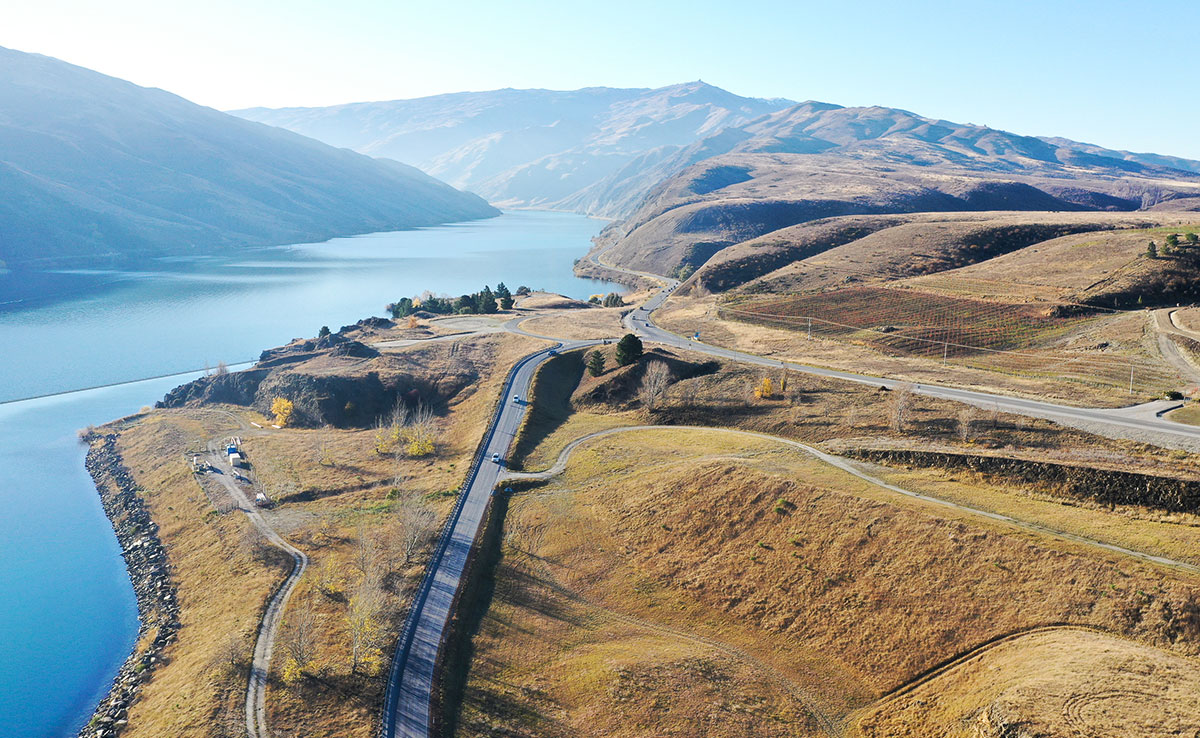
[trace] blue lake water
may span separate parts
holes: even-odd
[[[584,253],[603,223],[571,214],[516,212],[486,221],[259,250],[237,256],[147,263],[140,272],[110,271],[0,275],[0,406],[0,732],[7,738],[56,738],[74,735],[106,690],[137,635],[136,606],[117,543],[83,465],[84,449],[75,438],[77,429],[135,412],[195,375],[185,373],[223,361],[231,365],[256,358],[260,351],[300,336],[314,336],[323,324],[335,329],[370,315],[382,315],[385,303],[426,291],[456,295],[504,282],[513,291],[520,285],[581,297],[616,289],[615,285],[572,277],[572,262]]]

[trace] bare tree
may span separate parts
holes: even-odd
[[[255,525],[250,524],[242,531],[239,542],[240,549],[252,560],[260,564],[269,564],[272,558],[272,549],[265,536]]]
[[[246,654],[246,646],[243,634],[236,632],[230,632],[214,653],[212,664],[216,668],[233,672],[243,665]]]
[[[687,407],[696,407],[702,385],[702,380],[698,378],[676,383],[677,399],[680,404]]]
[[[416,500],[411,499],[406,501],[399,507],[396,520],[400,531],[400,548],[403,566],[410,565],[417,552],[431,539],[435,529],[436,517],[433,511],[421,504]]]
[[[438,437],[438,431],[436,417],[432,408],[421,401],[406,414],[406,422],[402,433],[405,453],[410,456],[427,456],[435,451]]]
[[[860,421],[860,417],[863,409],[857,404],[852,404],[847,407],[844,417],[844,424],[849,428],[853,428],[857,427]]]
[[[280,639],[281,644],[289,656],[296,664],[298,668],[302,670],[311,662],[315,655],[317,635],[316,619],[311,603],[305,599],[302,604],[293,605],[292,611],[284,621]]]
[[[384,556],[376,538],[368,534],[364,526],[359,524],[353,554],[353,565],[365,578],[376,578],[380,575]]]
[[[889,424],[892,430],[898,432],[903,432],[909,420],[914,390],[913,384],[908,383],[901,383],[896,385],[892,392],[892,399],[889,416]]]
[[[671,382],[671,374],[670,369],[664,361],[652,361],[648,365],[642,378],[639,395],[644,407],[648,410],[654,410],[661,402]]]
[[[317,437],[315,445],[315,449],[319,464],[323,466],[328,466],[332,467],[336,465],[332,450],[332,439],[330,431],[326,428],[321,431]]]
[[[960,411],[957,418],[957,434],[960,440],[964,442],[968,442],[972,440],[974,436],[974,425],[977,414],[976,408],[967,404]]]
[[[353,593],[348,604],[347,618],[351,639],[351,674],[357,674],[364,661],[377,662],[380,655],[380,648],[383,632],[381,615],[384,609],[385,597],[378,577],[366,576]]]

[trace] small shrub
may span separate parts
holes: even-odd
[[[275,417],[275,424],[282,428],[287,427],[292,418],[294,411],[294,404],[292,401],[282,397],[275,397],[271,406],[271,412]]]

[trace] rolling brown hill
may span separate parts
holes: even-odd
[[[942,149],[920,142],[906,141],[894,146],[876,142],[839,153],[731,153],[706,160],[663,182],[628,220],[610,225],[597,239],[593,254],[603,251],[605,263],[664,274],[699,267],[723,249],[798,224],[837,216],[931,212],[955,213],[993,210],[1054,212],[1166,210],[1189,207],[1200,194],[1200,176],[1176,170],[1141,167],[1136,171],[1114,168],[1085,168],[1038,160],[981,155],[955,162]],[[919,159],[925,153],[939,155],[939,159]]]
[[[1008,299],[1023,284],[1037,286],[1056,273],[1058,282],[1051,285],[1054,299],[1094,302],[1106,295],[1156,293],[1157,301],[1185,299],[1193,280],[1189,263],[1183,256],[1143,259],[1150,239],[1163,243],[1167,231],[1185,232],[1200,224],[1200,217],[1187,213],[1140,212],[1114,213],[987,212],[983,213],[932,213],[831,218],[790,227],[726,248],[711,258],[689,282],[698,291],[786,294],[908,279],[905,286],[957,293],[966,288],[951,285],[968,279],[972,297],[985,288],[975,283],[992,281],[993,298]],[[1052,297],[1045,289],[1031,289],[1042,298]]]

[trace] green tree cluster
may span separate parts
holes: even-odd
[[[589,298],[589,302],[596,305],[600,305],[604,307],[621,307],[625,305],[623,298],[619,293],[611,292],[601,298],[599,295],[594,295]]]
[[[503,309],[510,309],[512,305],[512,294],[501,282],[495,292],[486,284],[480,292],[465,294],[455,298],[427,296],[419,300],[405,297],[387,305],[385,309],[393,319],[403,318],[419,310],[441,315],[452,314],[491,314]]]

